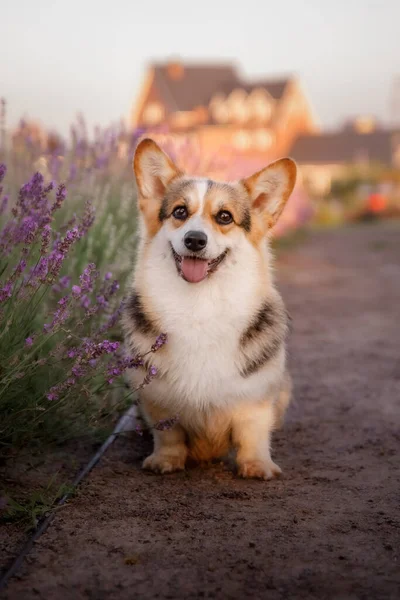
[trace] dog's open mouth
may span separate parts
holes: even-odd
[[[216,258],[212,260],[203,259],[195,256],[182,256],[177,253],[171,245],[172,252],[179,275],[188,282],[195,283],[203,281],[207,276],[216,271],[227,255],[228,253],[228,248]]]

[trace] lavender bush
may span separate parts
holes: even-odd
[[[132,399],[121,378],[126,369],[143,367],[143,356],[130,357],[123,354],[118,323],[123,304],[121,288],[131,267],[134,224],[128,222],[128,212],[134,217],[132,199],[123,188],[123,183],[117,191],[110,184],[99,191],[100,183],[85,181],[85,187],[71,184],[75,197],[70,201],[64,184],[56,184],[37,171],[20,189],[14,202],[7,189],[6,165],[0,164],[0,324],[0,454],[8,454],[12,451],[46,441],[61,441],[72,435],[97,428],[105,421],[111,421],[117,410]],[[144,375],[143,386],[156,375],[156,368],[150,367]],[[148,352],[155,352],[165,343],[166,337],[162,335]],[[113,201],[110,196],[118,193]]]

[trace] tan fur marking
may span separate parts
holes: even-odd
[[[204,435],[191,437],[189,441],[189,455],[193,460],[201,462],[205,461],[209,461],[213,459],[222,457],[228,453],[230,444],[228,432],[219,432],[218,436],[211,438],[204,437]]]
[[[252,204],[252,215],[258,215],[258,224],[257,231],[252,232],[251,238],[254,244],[258,244],[267,231],[274,226],[283,210],[285,205],[293,190],[296,180],[297,168],[295,162],[288,158],[284,158],[277,161],[247,178],[241,181],[249,196]]]
[[[148,235],[150,239],[154,237],[158,232],[161,227],[162,223],[159,222],[158,215],[159,209],[157,205],[149,206],[148,202],[141,199],[139,201],[139,208],[143,215],[147,227]]]
[[[224,234],[228,234],[235,226],[241,226],[246,216],[246,212],[249,208],[249,201],[243,193],[241,189],[229,184],[213,182],[206,194],[205,199],[203,215],[211,224],[214,229]],[[229,211],[232,215],[234,220],[231,224],[221,225],[216,221],[216,214],[222,210]]]
[[[181,176],[180,172],[169,157],[163,152],[153,140],[149,139],[144,139],[138,144],[133,161],[133,169],[135,174],[138,190],[138,206],[145,220],[149,236],[154,237],[160,228],[159,213],[162,201],[166,192],[166,190],[177,177]]]
[[[190,216],[197,212],[199,208],[199,201],[195,194],[195,186],[193,181],[179,178],[175,180],[167,190],[164,198],[159,216],[160,226],[163,220],[170,217],[175,208],[182,206],[186,207]],[[173,217],[169,220],[173,227],[177,229],[185,224],[185,220],[174,219]]]

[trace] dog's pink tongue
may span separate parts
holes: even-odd
[[[189,258],[190,257],[183,257],[181,264],[181,269],[185,279],[190,282],[196,283],[202,281],[207,276],[207,272],[208,262],[205,260]]]

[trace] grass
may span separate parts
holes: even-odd
[[[46,485],[39,489],[18,495],[18,501],[15,496],[14,498],[4,490],[1,500],[3,501],[3,510],[0,519],[0,523],[7,524],[13,523],[26,531],[33,530],[37,528],[39,521],[49,514],[54,507],[56,501],[68,492],[72,491],[70,485],[64,483],[60,485],[55,483],[55,476],[52,476]]]

